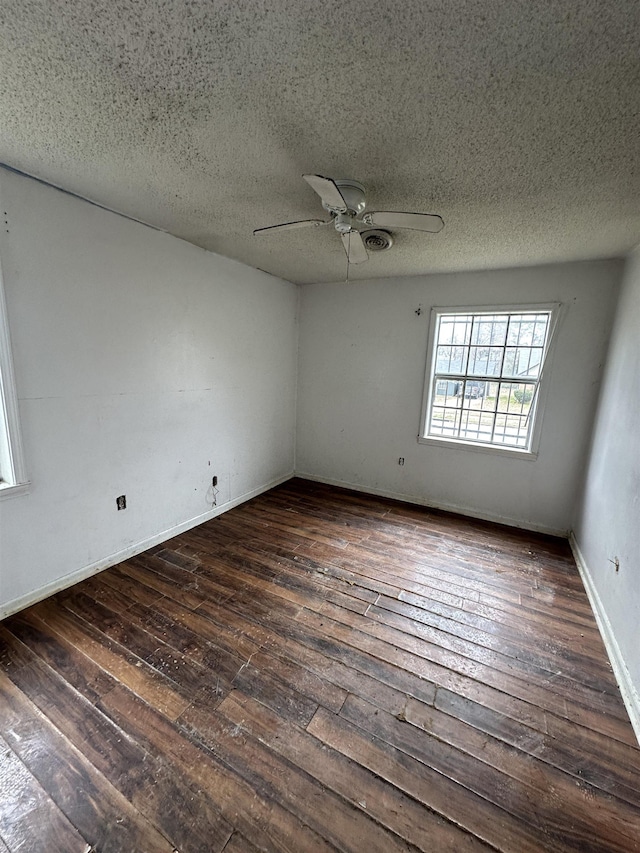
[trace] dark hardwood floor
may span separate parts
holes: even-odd
[[[402,851],[531,853],[535,851],[640,851],[640,753],[573,559],[565,541],[295,480],[2,622],[0,629],[0,851],[142,853],[253,853],[257,851],[387,853]]]

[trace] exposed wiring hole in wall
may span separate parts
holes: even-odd
[[[211,484],[207,492],[206,499],[207,503],[212,507],[217,506],[217,499],[219,494],[219,490]]]

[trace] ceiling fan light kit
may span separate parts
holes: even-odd
[[[385,229],[408,229],[437,234],[444,226],[442,218],[435,214],[387,211],[366,212],[366,195],[364,186],[359,182],[347,179],[335,180],[319,175],[302,175],[304,179],[319,196],[323,207],[331,215],[329,220],[310,219],[285,223],[256,229],[253,235],[258,235],[297,228],[333,224],[336,232],[340,235],[349,264],[364,263],[368,258],[368,251],[383,251],[393,246],[393,235]]]

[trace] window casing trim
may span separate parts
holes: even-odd
[[[0,500],[26,493],[29,485],[26,468],[20,423],[18,401],[13,363],[7,309],[0,269]]]
[[[442,307],[435,306],[431,309],[420,425],[417,440],[419,444],[489,453],[508,457],[533,460],[537,458],[549,384],[548,380],[553,360],[558,331],[564,312],[565,306],[556,302],[549,303],[536,303],[489,305],[474,306],[464,305]],[[537,383],[537,391],[531,416],[532,423],[529,446],[525,448],[461,439],[448,436],[428,435],[427,431],[431,416],[432,398],[432,382],[434,378],[434,360],[436,356],[436,337],[439,318],[443,315],[452,314],[469,315],[518,314],[520,313],[549,313],[550,317],[540,374]],[[507,377],[493,377],[493,381],[510,381]]]

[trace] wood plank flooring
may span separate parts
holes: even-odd
[[[540,851],[603,853],[640,851],[640,753],[573,559],[564,541],[297,480],[293,481],[4,621],[0,627],[0,851],[192,853],[287,853],[431,851],[529,853]]]

